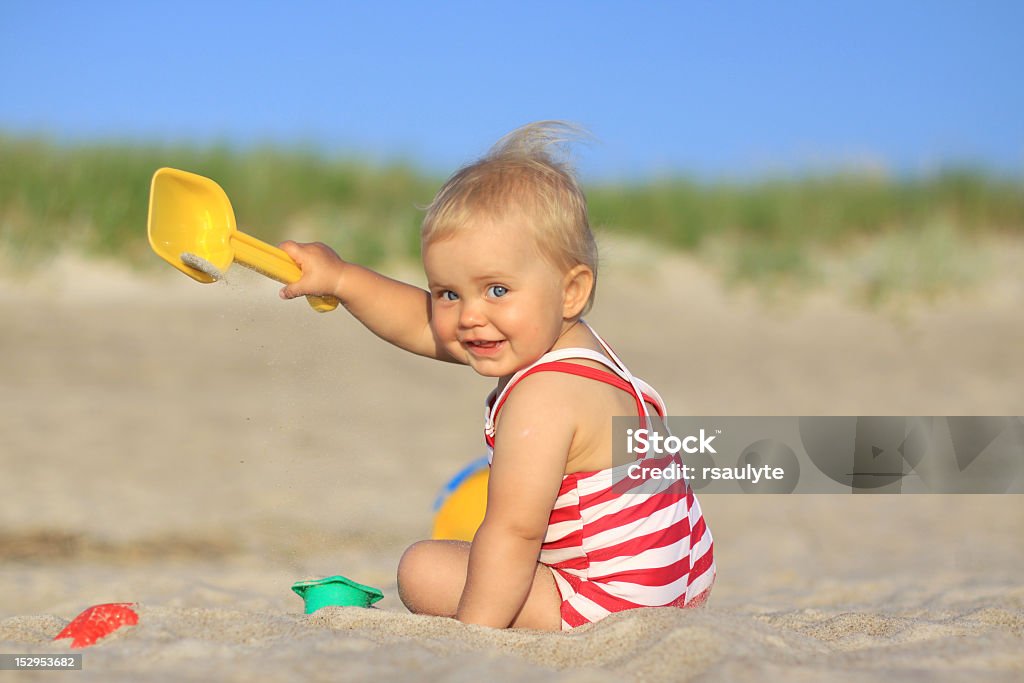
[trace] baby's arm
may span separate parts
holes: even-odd
[[[502,409],[495,439],[495,452],[490,472],[486,515],[471,545],[466,583],[456,615],[460,621],[502,628],[508,627],[526,602],[537,568],[538,557],[547,529],[549,517],[560,487],[575,429],[565,409],[566,379],[553,373],[541,373],[524,379],[510,396]],[[557,613],[557,601],[550,607]]]
[[[310,294],[336,296],[347,310],[377,336],[401,348],[416,354],[452,362],[461,362],[451,357],[437,344],[430,327],[430,294],[423,289],[391,279],[364,267],[344,261],[329,247],[321,243],[301,244],[289,241],[279,245],[302,269],[302,277],[298,282],[287,285],[281,291],[282,298],[289,299]]]

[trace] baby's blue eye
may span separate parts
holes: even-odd
[[[440,293],[440,298],[447,301],[454,301],[458,300],[458,295],[450,290],[445,290]]]
[[[494,285],[488,288],[491,295],[497,298],[503,297],[508,293],[508,289],[506,287],[499,285]]]

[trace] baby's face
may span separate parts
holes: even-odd
[[[517,223],[517,219],[482,220],[447,239],[429,243],[422,253],[431,296],[432,314],[431,325],[436,338],[453,357],[463,360],[481,375],[493,377],[507,376],[529,365],[551,349],[563,331],[564,275],[541,256],[535,245],[530,226]]]

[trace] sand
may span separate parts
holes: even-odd
[[[624,681],[729,680],[1020,680],[1024,672],[1024,500],[1021,496],[704,496],[701,500],[716,540],[719,578],[706,610],[639,610],[564,634],[497,631],[408,614],[397,600],[394,571],[403,547],[429,534],[433,497],[448,477],[481,452],[481,401],[490,385],[467,370],[419,359],[387,347],[341,311],[317,315],[303,301],[280,302],[274,283],[236,267],[224,283],[200,286],[168,268],[144,274],[63,257],[27,276],[0,270],[0,653],[67,653],[67,642],[50,641],[79,611],[99,602],[137,602],[140,621],[85,650],[80,680]],[[1024,284],[1011,270],[979,289],[932,301],[869,310],[832,290],[781,300],[729,289],[692,259],[659,255],[652,271],[640,267],[652,254],[612,244],[592,321],[632,366],[661,390],[674,415],[945,415],[1024,414]],[[384,589],[379,609],[328,608],[307,617],[290,587],[294,580],[340,574]],[[5,675],[29,680],[55,673]]]

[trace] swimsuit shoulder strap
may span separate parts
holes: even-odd
[[[637,404],[637,411],[643,425],[650,426],[651,417],[646,407],[647,402],[653,404],[661,417],[665,417],[666,409],[663,401],[656,391],[646,383],[634,377],[606,343],[588,326],[609,356],[604,355],[590,349],[576,347],[561,349],[544,354],[538,361],[514,374],[501,392],[494,391],[488,396],[485,414],[485,434],[489,445],[493,446],[493,440],[497,415],[513,387],[528,375],[543,371],[563,372],[607,383],[631,394]],[[596,362],[608,368],[611,372],[580,364],[563,362],[569,359],[582,359]]]

